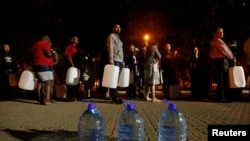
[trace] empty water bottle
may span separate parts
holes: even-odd
[[[186,121],[184,116],[177,108],[176,104],[174,103],[169,103],[168,105],[168,109],[164,111],[161,115],[159,119],[158,126],[159,133],[158,136],[158,141],[186,141],[187,139],[187,126]]]
[[[91,103],[89,103],[87,108],[80,117],[78,124],[78,141],[104,141],[105,139],[104,131],[105,129],[105,122],[103,117],[100,111],[97,110],[95,104]]]
[[[118,122],[118,141],[144,141],[144,121],[141,115],[137,111],[134,103],[129,103],[128,105],[127,103],[125,110],[120,114]]]

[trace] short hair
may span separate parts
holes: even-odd
[[[219,30],[223,30],[224,29],[220,26],[217,27],[212,31],[215,32]]]
[[[42,35],[42,40],[45,41],[51,42],[49,41],[51,41],[49,36],[48,35],[44,35],[43,37]]]
[[[71,42],[73,42],[74,39],[79,37],[75,36],[72,36],[71,38]]]

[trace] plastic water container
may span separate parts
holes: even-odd
[[[21,76],[18,83],[18,87],[21,89],[28,90],[33,90],[35,89],[37,84],[37,80],[32,71],[24,70],[21,74]]]
[[[73,85],[74,86],[79,84],[80,80],[80,69],[75,67],[71,67],[67,69],[66,78],[66,84],[69,85]]]
[[[134,103],[129,103],[128,105],[127,103],[125,110],[120,114],[118,122],[118,141],[144,141],[144,120],[140,114],[138,112]]]
[[[231,66],[233,67],[229,67],[228,71],[229,81],[228,79],[229,83],[229,88],[244,88],[246,87],[246,83],[245,74],[244,70],[242,66]]]
[[[117,85],[121,87],[128,87],[129,86],[130,78],[130,69],[128,68],[124,68],[126,67],[122,68],[121,72],[119,76],[118,84]]]
[[[163,112],[160,117],[158,123],[158,131],[159,129],[158,141],[186,141],[187,139],[187,124],[184,116],[177,108],[176,104],[174,103],[169,103],[168,105],[168,109]]]
[[[119,67],[114,65],[108,64],[106,66],[105,64],[104,70],[102,82],[102,86],[105,87],[111,88],[115,88],[117,87],[119,72]]]
[[[78,141],[104,141],[105,139],[105,133],[104,135],[105,127],[105,122],[103,117],[100,111],[97,110],[95,104],[91,103],[89,103],[87,108],[80,117],[78,124]]]

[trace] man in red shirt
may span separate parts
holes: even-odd
[[[65,50],[66,62],[66,69],[68,69],[70,67],[75,67],[81,70],[82,70],[82,64],[84,52],[79,48],[77,46],[79,41],[77,36],[73,36],[70,41],[71,41],[71,43],[67,45]],[[80,83],[77,85],[67,85],[67,96],[70,100],[74,100],[76,101],[78,97],[78,91]]]
[[[42,40],[37,41],[32,47],[33,58],[34,58],[33,62],[33,66],[34,72],[38,80],[37,85],[37,87],[38,99],[41,104],[46,104],[44,105],[52,104],[50,93],[51,91],[53,77],[52,64],[53,63],[52,60],[53,54],[51,50],[51,41],[49,36],[45,35],[40,39]],[[42,83],[45,83],[45,98],[41,95]]]
[[[220,102],[231,102],[231,97],[229,92],[228,81],[228,70],[230,61],[232,62],[236,62],[235,56],[233,54],[230,49],[227,45],[222,39],[224,35],[224,31],[222,27],[218,27],[214,30],[213,34],[213,38],[211,42],[210,43],[210,57],[213,61],[214,62],[215,74],[215,79],[217,84],[216,93],[216,100]]]

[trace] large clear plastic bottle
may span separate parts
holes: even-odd
[[[88,107],[80,117],[78,124],[78,141],[103,141],[105,140],[105,136],[104,132],[105,128],[105,122],[103,117],[100,111],[97,110],[95,104],[89,102]]]
[[[127,103],[125,110],[120,114],[118,122],[118,141],[144,141],[144,120],[141,115],[137,111],[134,103],[129,103],[128,105]]]
[[[164,111],[161,115],[159,119],[158,126],[159,133],[158,136],[158,141],[186,141],[187,139],[187,127],[186,120],[184,116],[177,108],[176,104],[174,103],[169,103],[168,105],[168,109]]]

